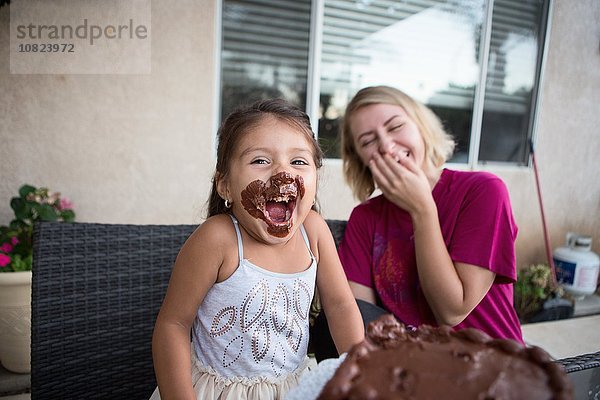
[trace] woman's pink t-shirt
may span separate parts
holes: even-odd
[[[441,230],[449,255],[453,261],[471,264],[493,271],[497,277],[487,294],[469,315],[455,329],[470,327],[480,329],[495,338],[508,338],[523,342],[519,321],[513,305],[513,284],[516,278],[515,242],[517,231],[506,186],[497,176],[486,172],[469,172],[444,169],[432,193],[437,206]],[[417,273],[412,221],[409,214],[389,201],[383,196],[377,196],[357,206],[349,218],[344,237],[339,248],[339,254],[347,276],[349,280],[374,289],[384,307],[405,323],[417,326],[424,324],[437,325],[421,289]]]

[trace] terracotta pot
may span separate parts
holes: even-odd
[[[10,272],[0,273],[0,363],[9,371],[20,373],[30,373],[31,321],[31,284],[32,274],[30,270],[21,272]]]

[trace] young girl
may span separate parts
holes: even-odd
[[[326,223],[318,213],[312,210],[316,198],[317,170],[322,164],[322,154],[314,138],[307,114],[282,100],[266,100],[233,112],[220,127],[216,167],[209,204],[208,218],[186,241],[176,260],[167,292],[156,322],[153,338],[153,357],[158,386],[152,398],[173,399],[265,399],[282,398],[308,367],[307,350],[310,306],[316,283],[337,349],[341,353],[363,339],[364,332],[361,317],[339,261],[333,239]],[[192,338],[190,359],[190,330]]]

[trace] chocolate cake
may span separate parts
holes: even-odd
[[[368,325],[366,339],[349,351],[347,357],[323,389],[318,399],[509,399],[572,399],[572,386],[561,366],[553,362],[545,351],[538,347],[526,347],[514,341],[505,339],[493,339],[477,329],[465,329],[456,332],[447,327],[436,328],[429,326],[422,326],[417,329],[409,329],[390,315],[385,315]]]

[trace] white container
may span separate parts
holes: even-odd
[[[0,272],[0,363],[8,370],[19,373],[30,373],[31,316],[31,288],[32,272],[27,270],[22,272]]]
[[[556,270],[557,280],[567,292],[580,299],[595,292],[597,288],[600,269],[600,259],[598,255],[591,251],[591,237],[569,232],[566,236],[566,246],[555,249],[553,254],[553,258]]]

